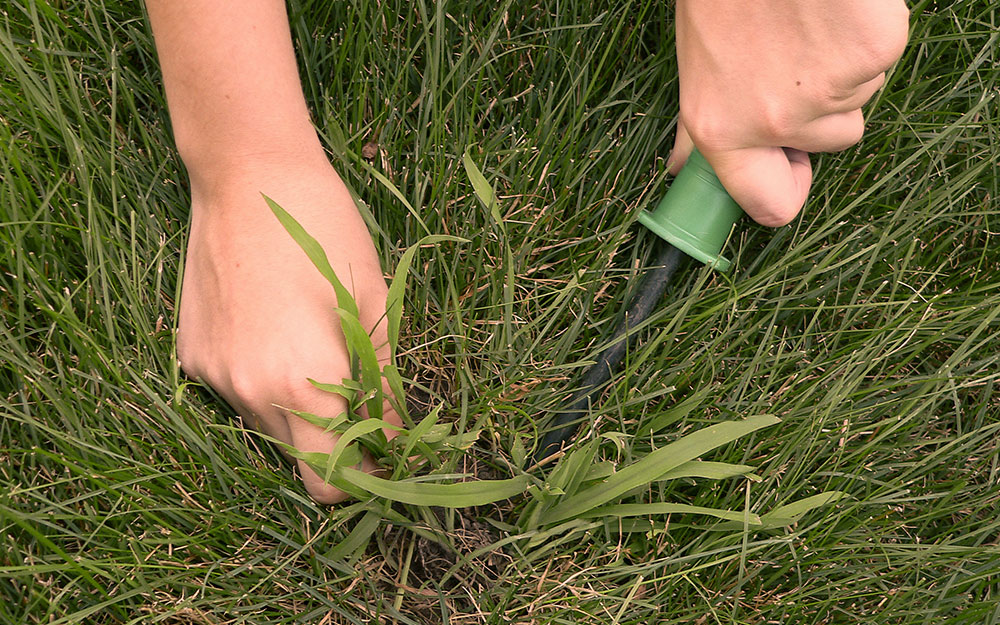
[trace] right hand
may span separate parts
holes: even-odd
[[[804,205],[811,184],[812,172],[808,152],[836,152],[857,143],[863,135],[864,119],[861,108],[883,84],[886,70],[901,56],[907,40],[908,10],[903,0],[839,0],[835,2],[791,0],[677,0],[676,33],[681,113],[670,168],[676,175],[694,146],[705,156],[732,197],[755,221],[770,227],[789,223]]]

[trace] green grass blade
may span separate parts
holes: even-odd
[[[339,395],[350,402],[354,400],[358,394],[363,392],[363,387],[355,381],[350,379],[344,379],[341,384],[319,382],[308,377],[308,380],[313,387],[323,391]]]
[[[337,431],[350,420],[347,413],[342,413],[333,417],[323,417],[312,413],[284,408],[298,417],[312,424],[322,428],[327,432],[332,432]]]
[[[761,516],[762,522],[766,527],[778,527],[790,525],[796,522],[806,513],[818,508],[835,502],[850,495],[840,491],[827,491],[778,507]]]
[[[482,172],[473,160],[468,150],[463,153],[462,161],[463,165],[473,187],[474,192],[476,196],[482,204],[490,213],[494,220],[502,230],[504,226],[502,215],[500,214],[495,191],[486,179]]]
[[[383,516],[381,512],[376,510],[368,510],[358,522],[348,535],[328,552],[327,557],[333,560],[340,560],[352,558],[364,550],[382,522]]]
[[[756,481],[760,480],[759,476],[753,475],[751,466],[717,462],[695,460],[686,462],[663,475],[658,481],[663,481],[684,478],[701,478],[719,480],[742,476]]]
[[[295,218],[268,196],[262,194],[269,207],[285,229],[307,255],[313,264],[333,287],[337,298],[337,303],[339,307],[350,312],[355,317],[359,316],[356,302],[351,294],[336,275],[323,248],[301,225]]]
[[[603,482],[587,488],[555,505],[543,515],[542,522],[546,524],[556,523],[574,517],[623,495],[628,492],[658,479],[673,469],[711,450],[736,440],[759,429],[779,423],[778,418],[768,415],[750,417],[745,420],[721,423],[699,430],[655,451],[638,461],[625,467]]]
[[[390,481],[351,468],[340,468],[335,473],[333,482],[339,486],[339,478],[351,485],[388,500],[415,505],[460,508],[484,505],[511,498],[524,492],[530,481],[527,475],[504,480],[485,480],[443,484],[408,481]]]
[[[331,462],[331,453],[303,451],[287,443],[277,442],[291,457],[302,460],[312,468],[328,482],[331,482],[331,468],[337,468]],[[362,461],[362,452],[356,444],[348,447],[338,454],[337,462],[350,466],[358,466]],[[352,492],[358,492],[355,488]]]
[[[370,418],[381,419],[383,406],[383,391],[381,373],[374,344],[355,313],[350,310],[337,307],[336,311],[340,318],[341,326],[349,352],[359,359],[362,391]]]
[[[400,458],[409,458],[415,448],[423,442],[423,436],[432,430],[439,418],[440,410],[440,406],[437,406],[427,415],[413,428],[406,432],[407,438],[402,452]]]
[[[429,235],[421,238],[418,242],[407,249],[399,260],[392,280],[388,289],[386,304],[388,340],[394,355],[398,339],[402,315],[403,301],[407,278],[412,263],[417,253],[421,247],[447,241],[464,243],[468,240],[460,237],[444,235]]]
[[[685,514],[709,516],[729,521],[742,523],[746,517],[751,525],[762,525],[762,520],[757,514],[740,511],[731,511],[684,504],[670,503],[650,503],[646,504],[623,504],[604,506],[590,510],[578,518],[594,518],[615,517],[620,518],[640,516],[654,516],[676,514]]]
[[[326,464],[325,480],[329,481],[334,469],[341,464],[340,458],[354,441],[368,434],[377,432],[381,433],[384,429],[398,429],[394,426],[380,419],[370,418],[358,422],[349,427],[339,438],[330,452]],[[353,466],[357,463],[349,463],[348,466]]]

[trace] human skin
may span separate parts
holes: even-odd
[[[695,144],[738,204],[757,222],[771,227],[789,223],[805,204],[813,176],[808,152],[837,152],[860,141],[865,127],[861,108],[883,84],[886,70],[901,57],[907,39],[909,12],[903,0],[677,0],[676,37],[680,98],[680,119],[670,167],[677,174]]]
[[[243,0],[234,3],[211,0],[147,0],[177,149],[188,171],[191,188],[191,224],[179,311],[178,356],[185,373],[212,386],[248,423],[275,438],[305,452],[330,452],[336,438],[291,413],[290,409],[331,417],[347,409],[343,397],[315,389],[307,379],[337,384],[351,375],[346,345],[336,317],[334,292],[272,214],[261,194],[269,196],[295,217],[327,251],[333,269],[357,300],[360,320],[371,332],[381,361],[389,361],[384,317],[387,288],[371,238],[344,184],[327,159],[309,117],[298,76],[283,0]],[[295,463],[308,493],[321,504],[341,501],[346,494],[326,483],[301,460]],[[387,403],[383,419],[399,425],[399,418]]]
[[[386,285],[369,233],[341,179],[329,163],[311,122],[298,76],[283,0],[147,0],[177,149],[187,169],[191,187],[191,225],[179,312],[178,355],[185,373],[212,386],[247,422],[274,438],[305,452],[329,452],[337,439],[293,414],[290,409],[331,417],[347,409],[344,398],[315,389],[307,379],[337,383],[351,374],[345,343],[336,318],[334,292],[270,212],[261,194],[271,197],[296,218],[325,249],[335,272],[352,292],[384,363],[389,357],[384,318]],[[860,107],[881,85],[883,71],[898,57],[905,42],[907,13],[903,3],[886,0],[827,2],[795,0],[678,0],[677,33],[682,117],[671,165],[676,172],[696,143],[733,196],[754,219],[766,225],[780,225],[792,219],[804,202],[812,176],[806,152],[842,149],[858,141],[864,128]],[[300,461],[295,462],[306,489],[317,502],[334,503],[346,497]],[[387,403],[384,419],[399,425],[399,418]]]

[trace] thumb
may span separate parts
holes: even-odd
[[[715,171],[720,181],[732,197],[752,219],[764,226],[777,227],[785,225],[794,219],[805,203],[811,185],[812,171],[808,153],[790,148],[756,147],[723,152],[702,153]]]
[[[682,121],[678,118],[674,146],[668,158],[667,166],[668,172],[672,175],[676,176],[685,164],[694,147],[694,144]]]

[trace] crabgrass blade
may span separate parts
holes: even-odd
[[[760,477],[751,473],[753,466],[717,462],[693,460],[682,464],[663,475],[658,481],[670,480],[689,477],[694,478],[703,478],[717,480],[743,476],[755,481],[760,481]]]
[[[712,385],[705,385],[704,387],[696,391],[678,403],[654,416],[646,422],[639,426],[636,431],[645,434],[654,434],[683,419],[695,409],[703,404],[705,399],[716,390]]]
[[[476,196],[491,215],[500,228],[504,230],[504,224],[502,216],[499,211],[496,195],[492,187],[487,180],[480,169],[473,160],[468,150],[463,153],[462,161],[463,165],[469,178]]]
[[[583,481],[588,482],[605,479],[614,474],[614,463],[607,461],[596,463],[589,467]]]
[[[761,516],[763,524],[767,527],[780,527],[789,525],[796,522],[806,513],[810,511],[837,501],[850,495],[840,491],[826,491],[779,507]]]
[[[402,377],[397,367],[391,363],[386,365],[382,369],[382,373],[383,379],[388,387],[390,392],[389,400],[391,405],[400,417],[407,428],[413,427],[413,422],[409,414],[406,403],[403,399],[406,395],[403,384]],[[392,350],[396,349],[393,345]]]
[[[358,422],[354,424],[345,431],[336,442],[330,453],[326,465],[326,472],[324,479],[329,482],[332,473],[335,468],[340,462],[340,458],[354,441],[361,437],[374,432],[381,432],[383,428],[390,429],[400,429],[380,419],[370,418]]]
[[[526,550],[531,553],[531,557],[535,558],[541,555],[543,551],[551,550],[568,541],[575,535],[601,526],[602,522],[577,518],[559,524],[554,527],[532,534],[527,534]]]
[[[267,195],[261,194],[274,214],[285,229],[307,255],[314,265],[333,287],[336,294],[338,306],[352,313],[356,318],[359,314],[356,302],[353,297],[336,275],[322,246],[301,225],[296,219]]]
[[[759,429],[778,423],[779,419],[771,415],[752,416],[745,420],[721,423],[699,430],[655,451],[638,461],[625,467],[603,482],[587,488],[557,504],[542,516],[542,523],[547,524],[555,523],[581,515],[589,510],[623,495],[633,489],[657,480],[675,468],[715,448],[727,444]]]
[[[723,510],[705,507],[674,503],[658,502],[645,504],[622,504],[599,507],[585,513],[578,518],[618,517],[618,518],[675,514],[685,514],[709,516],[725,520],[742,523],[746,517],[751,525],[761,525],[762,521],[758,515],[741,511]]]
[[[338,430],[343,424],[347,423],[349,418],[347,413],[341,413],[333,417],[322,417],[312,413],[284,408],[293,414],[311,424],[322,428],[326,432],[333,432]]]
[[[504,480],[485,480],[444,484],[407,481],[391,481],[354,469],[344,467],[337,470],[334,476],[334,483],[338,485],[338,477],[347,483],[377,496],[394,501],[416,505],[460,508],[483,505],[511,498],[525,491],[530,481],[529,477],[524,475]]]
[[[382,522],[383,515],[380,511],[368,510],[346,537],[328,552],[327,557],[333,560],[339,560],[351,558],[365,549],[374,533]]]
[[[502,345],[506,348],[509,357],[514,358],[513,342],[512,338],[514,333],[514,287],[515,281],[513,255],[503,216],[500,212],[495,192],[472,158],[467,148],[463,155],[463,165],[472,184],[475,195],[489,212],[501,235],[505,272],[505,281],[503,287],[503,320]]]
[[[580,483],[588,481],[593,474],[594,462],[599,446],[598,440],[592,440],[574,446],[558,463],[549,475],[543,488],[533,487],[529,492],[533,499],[524,510],[519,523],[525,531],[533,531],[543,525],[543,513],[559,498],[564,498],[568,492],[572,496],[577,490]]]
[[[598,441],[594,440],[587,445],[573,458],[571,463],[567,463],[568,470],[565,475],[566,477],[564,482],[558,485],[564,490],[566,496],[571,496],[578,492],[585,480],[589,475],[589,468],[594,466],[594,462],[599,446]]]
[[[370,418],[381,419],[383,398],[381,374],[375,349],[370,337],[358,318],[356,312],[340,307],[336,309],[341,321],[341,326],[349,352],[359,358],[361,370],[361,383],[364,395],[368,395],[365,401]]]
[[[409,458],[416,446],[421,446],[421,450],[428,458],[433,457],[433,455],[424,443],[423,439],[426,434],[430,432],[437,422],[440,411],[440,406],[437,406],[412,429],[405,434],[407,437],[406,443],[400,458]]]
[[[388,289],[386,304],[386,314],[388,330],[388,342],[394,354],[397,345],[402,314],[403,300],[407,277],[414,258],[421,247],[447,241],[464,243],[469,240],[460,237],[445,235],[429,235],[422,238],[415,244],[409,247],[404,253],[397,264],[394,276]]]
[[[760,523],[753,529],[776,529],[791,525],[799,521],[807,513],[851,495],[840,491],[826,491],[821,493],[778,507],[765,514],[760,515]],[[741,518],[733,522],[726,522],[712,529],[725,530],[738,530],[743,529],[744,525]]]
[[[360,393],[363,391],[363,387],[353,380],[346,378],[342,380],[342,384],[328,383],[321,383],[311,378],[307,378],[311,385],[319,390],[340,395],[350,402]]]
[[[279,443],[287,452],[291,456],[307,463],[317,474],[326,476],[325,480],[332,483],[329,476],[336,467],[331,461],[332,454],[324,452],[314,452],[302,451],[291,445],[284,443]],[[352,445],[338,454],[337,461],[349,466],[358,466],[362,461],[362,454],[357,445]],[[357,488],[352,491],[357,493]]]

